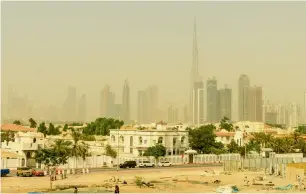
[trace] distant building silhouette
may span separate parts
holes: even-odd
[[[64,104],[64,120],[70,122],[76,121],[77,109],[76,107],[77,105],[76,89],[77,88],[69,86],[71,87],[68,87],[68,95]]]
[[[227,88],[226,84],[225,87],[223,89],[219,89],[218,92],[218,103],[219,113],[218,112],[219,120],[218,118],[219,122],[223,117],[228,117],[226,118],[232,119],[232,89]]]
[[[198,67],[198,47],[197,38],[196,19],[194,19],[194,30],[193,41],[192,58],[192,62],[190,78],[190,95],[189,112],[188,118],[193,119],[189,121],[194,121],[193,115],[194,115],[193,107],[194,95],[193,96],[194,91],[194,87],[195,83],[199,80]]]
[[[263,121],[263,113],[262,106],[263,108],[262,101],[262,87],[260,86],[251,86],[253,87],[249,87],[248,102],[248,121],[252,121],[261,122]]]
[[[193,102],[192,111],[193,115],[192,116],[193,120],[193,124],[199,125],[200,124],[204,124],[204,82],[199,79],[198,81],[194,83],[193,96]]]
[[[83,94],[80,99],[79,101],[78,110],[78,121],[81,122],[85,122],[87,118],[86,119],[87,113],[87,98],[85,94]]]
[[[248,121],[249,119],[249,102],[248,98],[249,94],[250,81],[248,76],[243,74],[244,75],[241,75],[239,79],[238,90],[239,90],[238,97],[238,102],[239,120],[242,121]]]
[[[130,91],[129,84],[128,80],[125,80],[123,88],[123,96],[122,107],[119,109],[122,109],[122,117],[125,123],[129,123],[130,121]],[[116,114],[120,114],[121,110],[119,111],[117,106],[116,110]]]
[[[115,94],[110,91],[110,87],[108,85],[104,87],[100,94],[100,117],[104,117],[108,118],[115,117],[114,113],[115,95]]]
[[[209,78],[207,81],[207,112],[206,116],[207,118],[207,122],[209,122],[213,123],[218,122],[219,118],[219,108],[218,93],[217,84],[217,80],[213,77],[214,78]]]

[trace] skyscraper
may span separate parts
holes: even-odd
[[[249,87],[248,102],[248,120],[251,121],[262,122],[263,116],[262,117],[263,112],[262,107],[263,109],[262,102],[263,102],[262,97],[262,87],[258,86],[251,86],[253,87]]]
[[[179,119],[178,118],[179,113],[179,109],[175,107],[172,105],[170,105],[167,110],[168,118],[167,122],[170,123],[177,123]]]
[[[192,115],[193,120],[193,124],[199,125],[200,124],[204,124],[204,82],[199,79],[198,81],[194,83],[193,96],[193,107],[192,111],[193,115]]]
[[[104,87],[100,94],[100,115],[101,117],[105,117],[109,118],[110,117],[114,117],[114,108],[115,94],[111,92],[110,93],[110,88],[108,85]]]
[[[151,85],[153,86],[149,86],[146,91],[147,100],[148,104],[147,103],[148,111],[148,118],[150,122],[157,122],[158,110],[158,90],[157,86]]]
[[[83,122],[87,121],[86,120],[87,112],[87,99],[85,94],[83,94],[80,99],[79,101],[78,112],[78,121]]]
[[[290,104],[289,107],[288,113],[289,119],[289,127],[294,128],[299,126],[300,118],[300,106],[298,104],[294,103]]]
[[[225,89],[220,89],[218,92],[218,97],[219,103],[218,101],[219,107],[219,119],[217,120],[221,120],[224,117],[226,117],[230,119],[232,119],[232,89],[227,88],[226,84],[224,88]]]
[[[287,125],[288,121],[289,123],[288,116],[288,111],[286,106],[282,104],[278,104],[276,107],[277,117],[277,124],[286,125]]]
[[[129,123],[130,121],[130,90],[128,80],[125,80],[123,88],[123,94],[122,111],[122,116],[125,123]]]
[[[138,109],[137,113],[138,115],[137,117],[138,123],[143,124],[143,123],[147,123],[148,121],[148,105],[147,96],[145,91],[141,90],[142,91],[138,91],[137,110]]]
[[[217,85],[217,80],[213,77],[214,78],[209,78],[207,81],[207,117],[207,121],[213,123],[218,121],[219,119],[219,114],[218,116],[219,110],[218,92]]]
[[[248,98],[249,94],[250,81],[248,76],[244,74],[240,76],[239,81],[238,87],[239,89],[238,101],[239,119],[241,121],[245,121],[249,120],[248,114],[249,114],[248,110],[249,102]]]
[[[194,32],[193,39],[192,64],[191,71],[190,88],[190,96],[189,113],[189,118],[193,118],[193,101],[194,85],[198,80],[198,46],[197,41],[196,24],[196,19],[194,19]]]

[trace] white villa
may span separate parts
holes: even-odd
[[[187,150],[188,146],[188,131],[186,131],[186,127],[182,125],[167,126],[167,125],[152,124],[149,126],[144,127],[142,126],[135,126],[131,127],[127,126],[123,126],[120,130],[116,129],[111,129],[109,143],[113,148],[117,150],[119,144],[119,156],[133,156],[135,157],[142,156],[145,150],[149,147],[153,146],[157,143],[163,144],[166,148],[166,155],[178,155],[182,154]]]

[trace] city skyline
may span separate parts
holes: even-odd
[[[86,94],[88,103],[88,118],[93,118],[98,111],[99,92],[107,83],[116,95],[115,104],[122,103],[122,85],[124,78],[128,77],[131,90],[131,117],[135,118],[137,114],[137,91],[153,84],[159,87],[160,108],[164,109],[171,103],[178,104],[182,107],[189,103],[190,69],[192,62],[192,55],[195,15],[197,23],[197,59],[199,76],[202,76],[204,82],[211,76],[215,76],[219,85],[227,84],[232,90],[233,120],[238,120],[238,95],[237,78],[242,74],[248,75],[253,83],[263,86],[263,96],[268,96],[271,101],[282,104],[295,102],[301,106],[305,103],[303,94],[306,89],[306,79],[304,75],[306,62],[303,52],[306,48],[306,25],[303,21],[305,2],[239,2],[231,3],[195,2],[136,2],[124,5],[131,7],[129,12],[125,10],[116,16],[112,14],[119,4],[107,2],[86,3],[82,2],[75,4],[67,2],[33,2],[25,4],[21,2],[4,2],[2,8],[3,22],[2,103],[8,102],[8,89],[15,87],[20,95],[25,95],[37,106],[53,106],[60,108],[66,97],[68,85],[77,88],[78,94]],[[157,18],[152,18],[154,12],[161,9]],[[167,16],[166,12],[170,9],[174,12],[172,16]],[[184,6],[184,12],[180,11],[180,6]],[[281,11],[286,10],[286,17]],[[130,28],[123,23],[130,23]],[[225,13],[226,18],[219,17]],[[136,11],[139,7],[143,11]]]

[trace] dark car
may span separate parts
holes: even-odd
[[[119,165],[121,169],[122,168],[128,168],[126,167],[131,168],[135,168],[137,164],[136,165],[136,161],[125,161],[124,163]]]

